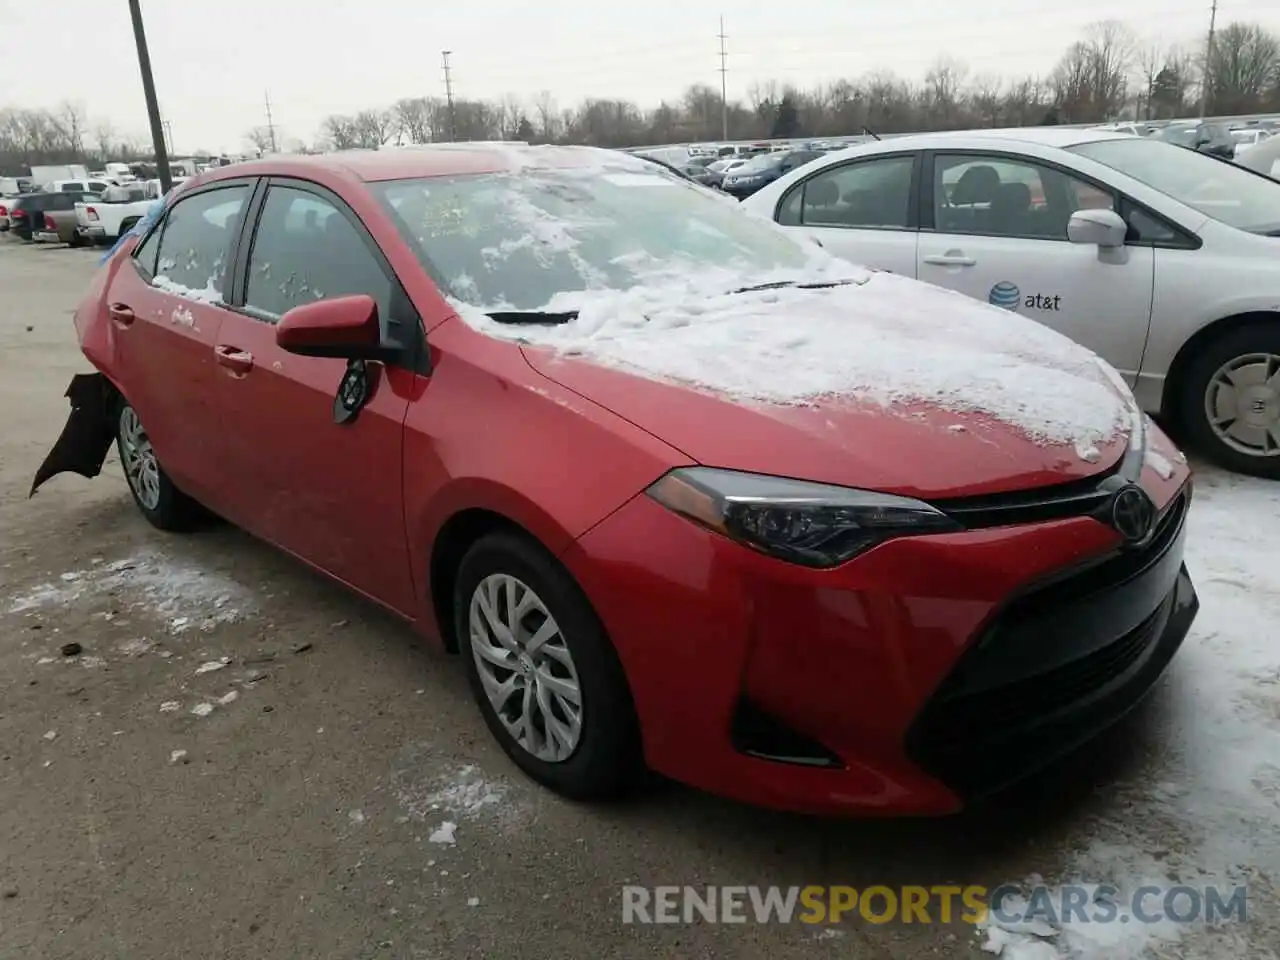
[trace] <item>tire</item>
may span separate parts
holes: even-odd
[[[573,800],[592,800],[619,796],[636,785],[644,771],[638,724],[623,669],[597,615],[569,573],[543,548],[522,535],[498,531],[477,539],[460,562],[453,600],[458,645],[473,692],[488,727],[509,757],[532,779]],[[475,651],[490,644],[472,639],[471,618],[473,603],[497,585],[500,596],[504,591],[502,578],[512,578],[530,592],[558,627],[558,635],[547,642],[533,664],[527,659],[522,669],[494,668]],[[553,757],[536,752],[541,743],[556,743],[556,738],[535,736],[523,744],[504,721],[486,689],[486,681],[508,678],[532,690],[541,687],[562,731],[573,726],[564,700],[558,700],[541,678],[570,679],[577,674],[579,731],[570,750],[567,739],[559,740],[560,755]],[[536,608],[525,614],[526,638],[545,620]],[[516,712],[522,701],[519,688],[506,700],[504,713]],[[493,630],[481,628],[478,633],[498,647]],[[499,601],[496,613],[504,617],[507,608]],[[541,708],[534,719],[547,716]],[[544,718],[541,731],[549,729]]]
[[[184,532],[192,529],[197,525],[202,513],[198,503],[179,490],[162,468],[136,411],[126,401],[122,401],[118,408],[115,420],[117,449],[131,494],[142,515],[156,528],[170,532]]]
[[[117,235],[117,239],[126,235],[138,223],[138,218],[130,218],[121,222]]]
[[[1280,391],[1263,387],[1244,397],[1236,396],[1249,402],[1248,413],[1256,425],[1268,424],[1271,428],[1265,453],[1261,435],[1256,428],[1243,435],[1245,439],[1224,436],[1210,419],[1210,410],[1223,410],[1228,400],[1228,388],[1219,385],[1223,371],[1252,366],[1256,370],[1270,358],[1268,370],[1274,375],[1280,368],[1280,315],[1273,321],[1259,321],[1238,327],[1209,342],[1189,366],[1180,401],[1180,417],[1191,446],[1219,465],[1240,473],[1270,479],[1280,479]]]

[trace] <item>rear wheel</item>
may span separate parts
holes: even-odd
[[[1217,463],[1238,472],[1271,479],[1280,479],[1280,318],[1271,322],[1258,322],[1239,327],[1210,342],[1189,367],[1182,398],[1182,421],[1194,446]]]
[[[568,572],[539,545],[511,532],[487,534],[470,548],[460,564],[454,594],[454,621],[469,680],[487,725],[510,758],[535,780],[573,799],[591,799],[618,795],[634,785],[643,768],[638,727],[626,679],[615,652],[591,606]]]
[[[140,511],[153,526],[166,531],[183,531],[191,529],[200,517],[200,506],[175,486],[161,466],[153,446],[136,410],[126,402],[122,402],[117,417],[117,447],[130,491]]]

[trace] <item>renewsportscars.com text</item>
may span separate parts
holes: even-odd
[[[1246,887],[1142,886],[1127,894],[1110,885],[1036,886],[1029,890],[1009,884],[992,889],[979,885],[890,886],[878,885],[865,887],[812,885],[803,887],[753,886],[623,886],[622,891],[622,921],[627,924],[776,923],[832,924],[857,919],[871,923],[983,923],[992,918],[1003,924],[1042,921],[1055,926],[1074,923],[1213,923],[1246,920]]]

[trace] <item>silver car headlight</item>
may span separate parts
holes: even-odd
[[[655,501],[690,520],[760,552],[807,567],[826,568],[837,566],[885,541],[912,535],[954,532],[963,529],[959,523],[927,503],[907,497],[800,480],[705,467],[673,469],[646,491]]]

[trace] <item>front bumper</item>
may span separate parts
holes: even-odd
[[[834,570],[810,570],[775,561],[699,528],[640,495],[580,539],[563,557],[602,617],[628,676],[650,766],[679,781],[745,802],[815,814],[943,814],[1044,764],[1116,720],[1150,691],[1191,626],[1198,604],[1182,563],[1187,487],[1160,499],[1164,526],[1141,550],[1124,551],[1114,530],[1087,516],[891,541]]]

